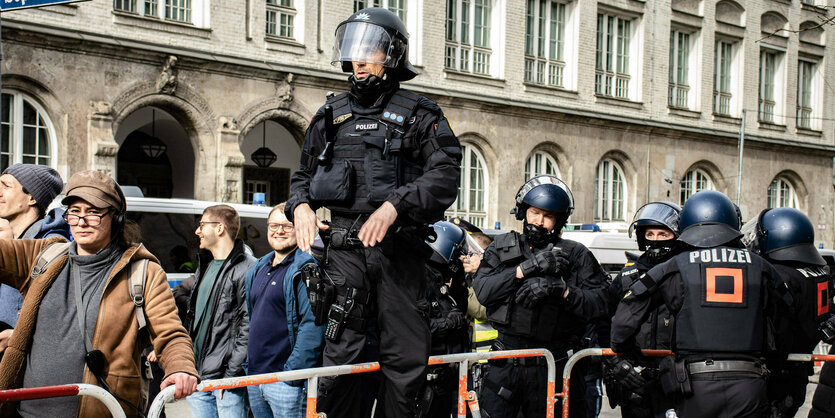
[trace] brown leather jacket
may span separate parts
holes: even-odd
[[[93,348],[101,350],[109,362],[105,371],[107,384],[122,397],[136,404],[140,397],[140,353],[150,338],[166,376],[178,372],[183,372],[197,377],[193,355],[192,341],[181,324],[167,278],[155,257],[140,244],[135,244],[126,250],[112,271],[105,286],[92,339]],[[35,279],[30,281],[30,273],[41,251],[51,243],[64,240],[56,237],[43,240],[0,240],[0,282],[18,288],[25,297],[18,323],[0,364],[0,389],[19,388],[22,384],[26,355],[29,350],[39,306],[46,292],[66,263],[67,256],[60,257]],[[129,295],[127,265],[131,260],[150,259],[144,294],[147,329],[140,336],[133,303]],[[80,398],[79,417],[98,417],[109,416],[106,407],[98,400],[86,396]],[[17,416],[16,403],[0,404],[0,416]],[[94,375],[85,367],[83,383],[97,385]],[[125,409],[126,416],[135,416],[135,410]],[[62,355],[56,347],[56,355]]]

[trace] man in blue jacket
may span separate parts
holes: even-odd
[[[302,265],[315,264],[315,259],[308,253],[300,251],[297,246],[293,225],[284,214],[284,202],[273,208],[268,218],[267,239],[274,251],[260,258],[246,274],[246,297],[250,323],[248,351],[248,374],[252,375],[316,367],[320,364],[324,327],[315,325],[305,284],[301,278]],[[306,400],[303,380],[248,386],[251,409],[255,417],[304,417]]]

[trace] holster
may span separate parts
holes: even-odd
[[[336,290],[333,284],[325,281],[317,265],[309,263],[302,266],[301,271],[302,278],[307,288],[311,310],[314,315],[316,325],[319,326],[326,324],[328,311],[336,298]]]
[[[688,397],[693,394],[689,371],[684,360],[670,356],[662,359],[659,365],[660,373],[659,380],[663,391],[668,397],[676,394]]]

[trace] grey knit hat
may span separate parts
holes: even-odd
[[[31,164],[15,164],[5,169],[0,175],[8,174],[14,177],[35,200],[37,205],[42,212],[46,212],[47,208],[57,195],[60,194],[63,188],[63,180],[57,171],[47,166]]]

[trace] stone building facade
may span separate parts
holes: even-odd
[[[642,203],[659,199],[680,203],[698,189],[713,188],[737,200],[739,131],[745,114],[745,139],[740,206],[746,219],[768,206],[795,206],[807,213],[818,228],[818,242],[833,247],[833,158],[835,154],[835,102],[832,94],[835,66],[830,64],[835,27],[818,24],[833,13],[826,5],[796,0],[589,0],[92,0],[84,2],[3,13],[2,27],[3,142],[0,146],[0,165],[23,161],[54,165],[65,175],[88,167],[109,171],[124,184],[139,184],[148,195],[238,202],[250,200],[253,192],[266,192],[270,204],[286,198],[289,173],[296,168],[306,125],[329,92],[347,89],[346,76],[330,64],[334,27],[356,9],[375,4],[391,8],[403,17],[410,31],[410,58],[423,74],[405,85],[439,102],[465,148],[459,201],[449,210],[486,227],[518,227],[510,212],[515,191],[530,174],[555,172],[569,184],[577,203],[571,222],[624,226]],[[270,168],[257,168],[249,155],[264,145],[278,155]]]

